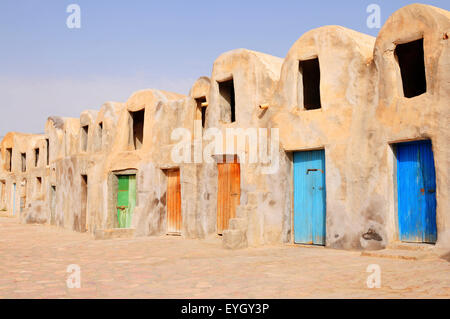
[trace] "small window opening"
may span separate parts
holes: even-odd
[[[320,83],[320,71],[319,58],[312,59],[299,62],[299,71],[302,76],[303,84],[303,98],[304,108],[307,110],[321,109]]]
[[[412,41],[412,42],[396,45],[395,54],[398,61],[401,73],[404,96],[407,98],[411,98],[425,93],[427,89],[424,56],[423,39]]]
[[[222,97],[223,105],[223,106],[226,110],[227,114],[229,109],[229,116],[226,120],[226,122],[228,122],[232,123],[236,121],[235,114],[235,92],[234,83],[233,79],[230,80],[222,82],[218,82],[219,86],[219,92]]]
[[[195,99],[197,104],[197,107],[196,120],[201,120],[203,129],[205,127],[206,115],[206,106],[203,106],[201,105],[207,102],[206,97],[203,97]]]
[[[21,168],[22,172],[26,172],[27,167],[26,166],[26,153],[21,153]]]
[[[47,152],[46,161],[48,167],[49,164],[50,151],[49,146],[49,140],[50,139],[46,138],[46,154]]]
[[[7,148],[6,151],[6,155],[5,153],[6,159],[6,165],[5,169],[10,172],[11,172],[12,168],[12,148]]]
[[[87,151],[88,141],[89,125],[85,125],[87,126],[82,126],[81,131],[81,150],[82,152],[86,152]]]
[[[98,126],[98,147],[99,145],[98,149],[101,150],[102,148],[103,132],[103,122],[100,122]]]
[[[39,148],[35,148],[34,150],[35,160],[35,167],[38,167],[39,161],[39,152],[40,152]]]
[[[144,130],[144,121],[145,109],[143,109],[143,110],[135,112],[130,112],[132,123],[132,142],[135,150],[137,150],[141,148],[143,144]]]

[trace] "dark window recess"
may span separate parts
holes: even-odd
[[[50,153],[49,144],[49,140],[50,139],[46,138],[46,150],[47,154],[45,155],[47,155],[46,159],[47,167],[49,164],[49,159]]]
[[[21,168],[22,172],[26,172],[26,153],[21,153]]]
[[[299,63],[299,72],[301,73],[303,82],[303,96],[304,108],[308,110],[319,109],[321,108],[320,83],[320,73],[319,58],[309,60],[301,61]]]
[[[207,102],[206,97],[196,98],[197,108],[197,113],[198,115],[196,119],[202,121],[202,125],[203,129],[205,127],[206,115],[206,108],[208,107],[203,107],[202,104],[206,102]]]
[[[131,117],[132,121],[132,126],[133,132],[132,130],[133,137],[132,139],[133,145],[136,150],[141,148],[143,144],[144,130],[144,123],[145,109],[143,109],[143,110],[135,112],[130,112]]]
[[[224,106],[225,108],[230,110],[230,118],[226,120],[232,123],[236,121],[235,112],[235,92],[234,83],[233,79],[230,80],[222,82],[218,82],[219,86],[219,92],[221,96],[222,96],[226,103]]]
[[[98,143],[99,147],[98,147],[101,151],[102,147],[103,133],[103,122],[100,122],[98,126],[98,135],[99,145]]]
[[[13,154],[12,148],[7,148],[6,151],[6,170],[10,172],[11,172],[12,168],[12,152]]]
[[[81,127],[81,149],[84,153],[85,152],[87,151],[88,141],[89,126],[88,125]]]
[[[35,148],[34,152],[35,154],[35,167],[38,167],[39,161],[39,152],[40,152],[39,148]]]
[[[401,73],[404,95],[405,97],[409,98],[417,96],[425,93],[427,89],[424,56],[423,39],[422,39],[411,42],[397,45],[395,50],[395,54],[398,60]]]

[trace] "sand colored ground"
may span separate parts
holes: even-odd
[[[422,259],[415,260],[362,256],[361,252],[336,250],[324,248],[309,248],[290,245],[269,246],[233,251],[221,249],[219,239],[215,238],[204,240],[188,240],[177,237],[148,237],[95,241],[87,234],[82,234],[46,225],[23,225],[13,218],[0,217],[0,298],[350,298],[450,298],[450,262],[431,254]],[[80,289],[68,289],[66,283],[68,275],[66,269],[69,264],[78,264],[81,268],[81,279],[82,285]],[[381,289],[367,289],[366,280],[369,275],[366,271],[369,264],[378,264],[381,268]],[[405,252],[405,256],[420,256],[417,251]]]

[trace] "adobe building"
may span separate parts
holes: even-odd
[[[18,216],[27,222],[43,222],[40,216],[47,211],[47,201],[48,171],[47,167],[48,163],[48,148],[49,142],[45,135],[37,135],[9,132],[3,139],[0,145],[2,170],[0,170],[0,209],[7,211],[14,216]]]
[[[376,38],[338,26],[326,26],[306,32],[293,45],[284,59],[245,49],[229,51],[216,58],[210,77],[199,77],[187,95],[151,89],[136,91],[125,103],[107,102],[97,111],[85,111],[77,118],[49,117],[43,135],[8,133],[1,142],[0,208],[26,222],[48,223],[81,232],[91,232],[96,239],[130,236],[180,235],[189,238],[222,237],[224,247],[232,249],[270,244],[293,243],[344,249],[381,249],[400,242],[435,244],[436,248],[450,249],[449,164],[449,137],[450,54],[448,40],[450,12],[427,5],[415,4],[400,9],[388,19]]]

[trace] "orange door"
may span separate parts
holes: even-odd
[[[180,234],[182,225],[181,206],[181,194],[180,173],[179,169],[167,170],[167,216],[168,234]]]
[[[218,195],[217,218],[217,228],[218,234],[222,234],[224,230],[228,229],[229,219],[236,217],[236,207],[240,202],[240,165],[235,157],[234,163],[218,163]]]

